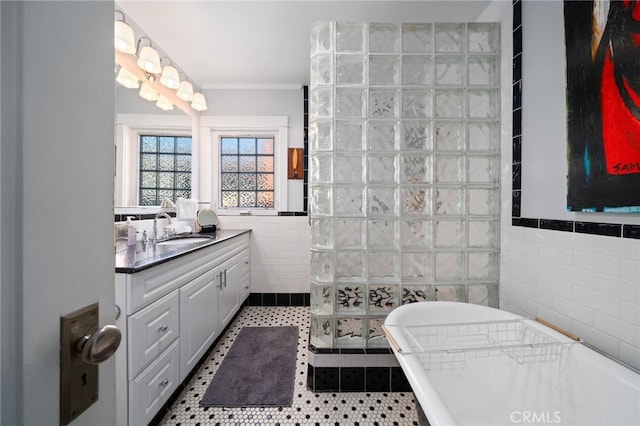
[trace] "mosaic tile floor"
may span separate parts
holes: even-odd
[[[231,425],[235,426],[296,425],[359,425],[363,426],[418,425],[417,413],[413,393],[314,393],[308,390],[306,384],[308,331],[310,316],[308,307],[244,307],[210,354],[208,361],[201,366],[162,420],[160,425]],[[199,403],[212,378],[241,328],[245,326],[283,326],[296,325],[300,328],[293,403],[291,407],[258,407],[236,408],[201,407]]]

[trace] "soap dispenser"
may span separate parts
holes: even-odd
[[[131,246],[136,244],[136,229],[132,221],[133,217],[129,216],[127,219],[126,223],[127,229],[128,245]]]

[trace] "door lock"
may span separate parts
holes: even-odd
[[[99,314],[98,303],[94,303],[78,310],[67,314],[61,317],[60,376],[60,425],[67,425],[98,400],[98,365],[111,357],[117,349],[121,340],[121,333],[119,329],[111,324],[98,329]]]

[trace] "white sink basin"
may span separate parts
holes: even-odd
[[[186,237],[182,238],[174,238],[164,241],[156,243],[157,246],[170,246],[183,245],[194,244],[209,241],[211,241],[211,238],[203,237]]]

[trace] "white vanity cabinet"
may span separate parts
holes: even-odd
[[[115,324],[123,331],[122,343],[116,354],[116,406],[118,425],[144,426],[148,424],[190,373],[236,313],[248,294],[249,233],[242,233],[237,236],[202,248],[134,273],[116,273],[116,303],[122,312]]]

